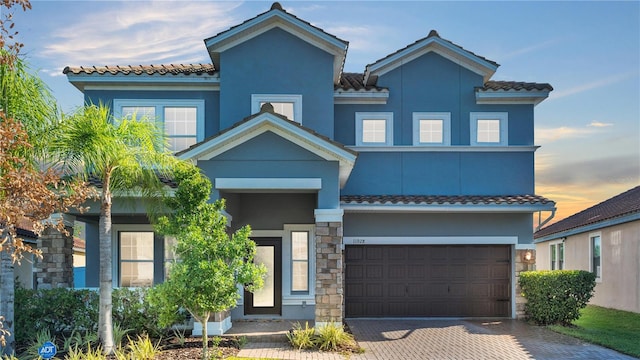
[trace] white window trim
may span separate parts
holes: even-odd
[[[147,106],[156,108],[156,117],[160,114],[164,117],[163,107],[196,107],[196,141],[199,142],[204,140],[205,127],[205,101],[201,99],[113,99],[113,113],[116,118],[120,118],[122,115],[122,107],[142,107]]]
[[[356,146],[370,146],[374,147],[383,146],[393,146],[393,112],[355,112],[355,126]],[[385,143],[368,143],[363,142],[363,120],[385,120]]]
[[[285,224],[282,239],[282,253],[283,257],[282,272],[282,279],[283,305],[296,305],[300,304],[304,301],[308,305],[315,304],[315,276],[316,264],[315,225],[311,224]],[[292,292],[291,288],[292,278],[292,273],[291,232],[300,231],[308,232],[309,236],[309,253],[308,266],[309,272],[308,282],[309,293]]]
[[[602,282],[602,279],[604,274],[603,263],[604,263],[603,254],[604,243],[603,238],[601,232],[589,233],[588,237],[589,259],[589,267],[588,271],[593,272],[593,250],[592,241],[594,237],[600,237],[600,277],[596,276],[596,282],[598,283]]]
[[[114,288],[120,288],[120,244],[118,236],[119,232],[153,232],[155,237],[156,235],[152,225],[146,224],[117,224],[112,226],[112,283]],[[156,249],[154,251],[154,257],[153,262],[155,270],[155,264],[159,259],[155,258]],[[163,263],[164,265],[164,259],[162,259]],[[164,250],[163,253],[163,258],[164,256]]]
[[[302,95],[286,94],[251,94],[251,114],[257,114],[260,110],[260,103],[264,102],[273,103],[271,102],[281,103],[286,102],[293,103],[293,107],[294,117],[293,121],[302,124]]]
[[[470,112],[470,145],[475,146],[508,146],[508,112]],[[477,142],[478,120],[500,120],[500,142]]]
[[[448,112],[413,112],[413,146],[450,146],[451,142],[451,114]],[[441,143],[425,142],[420,142],[420,120],[424,120],[442,120],[443,124],[443,140]]]
[[[566,244],[562,255],[562,259],[560,259],[559,247],[557,246],[560,244],[564,244],[566,243],[562,240],[558,240],[558,241],[549,242],[549,254],[550,266],[553,261],[552,258],[552,247],[556,246],[556,270],[559,270],[559,260],[562,260],[563,266],[563,271],[565,267],[566,268],[565,256],[564,255],[566,251]]]

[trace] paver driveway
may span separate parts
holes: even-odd
[[[352,320],[346,321],[359,343],[365,350],[365,354],[354,356],[350,359],[375,360],[410,359],[414,360],[441,359],[574,359],[636,359],[617,352],[556,333],[541,327],[532,326],[520,321],[512,320],[487,321],[443,320]]]

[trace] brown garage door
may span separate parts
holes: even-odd
[[[451,246],[429,245],[368,245],[364,246],[346,246],[345,251],[346,270],[345,287],[345,317],[503,317],[510,316],[511,272],[510,256],[511,252],[509,245],[461,245]]]

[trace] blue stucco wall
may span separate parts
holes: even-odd
[[[87,90],[85,93],[85,103],[96,104],[102,103],[112,108],[114,99],[174,99],[205,100],[205,132],[204,139],[219,132],[220,98],[220,93],[217,91],[146,91],[136,90],[130,91],[118,90],[114,91],[100,90]]]
[[[466,214],[443,213],[437,214],[401,213],[345,213],[344,218],[344,236],[409,237],[449,236],[447,237],[464,236],[517,236],[519,244],[528,244],[533,242],[533,219],[531,214],[523,213],[500,213],[492,214],[488,213]]]
[[[283,224],[315,224],[314,212],[316,203],[316,194],[274,193],[240,193],[232,198],[227,198],[227,203],[234,203],[234,208],[238,210],[230,213],[233,217],[232,226],[232,230],[236,230],[245,225],[250,225],[253,230],[283,230]]]
[[[214,159],[205,161],[199,161],[198,165],[210,179],[221,178],[321,178],[322,188],[318,193],[318,208],[331,209],[339,207],[339,192],[338,163],[334,161],[327,161],[281,137],[270,132],[266,132],[218,156]],[[212,197],[216,198],[221,195],[215,189]]]
[[[221,130],[229,127],[251,114],[251,94],[283,94],[302,95],[302,125],[326,136],[333,137],[333,56],[283,30],[275,28],[226,51],[220,54],[221,101]]]

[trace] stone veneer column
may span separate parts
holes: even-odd
[[[33,286],[38,289],[48,289],[62,287],[72,288],[74,286],[73,267],[73,233],[74,217],[65,215],[54,214],[50,220],[58,221],[62,216],[68,235],[63,234],[56,230],[48,227],[40,236],[37,241],[37,246],[42,252],[42,259],[37,260],[36,275],[36,284]]]
[[[515,256],[515,289],[516,319],[525,319],[525,313],[524,308],[527,301],[522,295],[522,292],[519,284],[520,272],[535,270],[535,249],[516,249]],[[530,255],[527,261],[526,256],[528,252]]]
[[[331,322],[342,324],[344,311],[343,300],[343,255],[342,248],[343,236],[342,209],[317,209],[315,213],[316,219],[315,240],[316,246],[316,274],[315,297],[315,322],[317,326]]]

